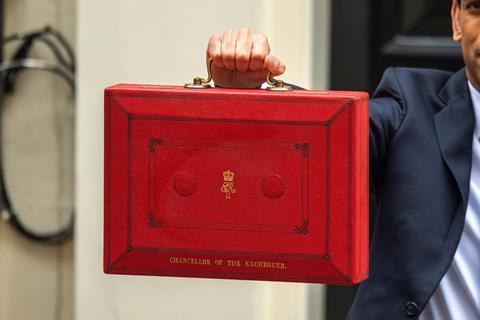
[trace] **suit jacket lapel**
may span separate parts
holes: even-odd
[[[439,97],[444,101],[445,105],[435,116],[435,125],[438,142],[440,147],[442,156],[452,173],[459,187],[464,205],[466,206],[468,199],[471,167],[472,151],[472,144],[475,121],[473,106],[469,92],[465,70],[463,69],[453,75],[440,92]]]

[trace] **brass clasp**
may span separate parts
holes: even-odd
[[[292,87],[284,83],[284,81],[280,80],[274,79],[271,73],[269,72],[267,76],[267,83],[271,86],[267,87],[267,90],[272,91],[292,91],[293,89]]]
[[[207,60],[207,70],[208,76],[207,74],[207,79],[204,79],[200,77],[197,77],[193,78],[193,83],[187,83],[183,86],[186,88],[199,89],[211,88],[211,85],[209,84],[212,79],[211,66],[213,61],[212,57]]]

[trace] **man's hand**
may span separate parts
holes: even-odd
[[[207,58],[213,58],[212,69],[212,78],[217,86],[239,88],[258,88],[265,80],[269,71],[275,76],[285,73],[285,65],[277,58],[270,54],[270,47],[267,38],[261,34],[254,34],[247,28],[243,28],[237,31],[230,30],[220,34],[215,34],[210,37],[207,49]]]

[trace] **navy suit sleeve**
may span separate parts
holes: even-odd
[[[374,185],[378,185],[381,175],[383,169],[382,165],[385,159],[389,143],[394,137],[396,132],[402,123],[406,113],[406,109],[403,102],[401,88],[394,68],[388,68],[385,72],[381,81],[376,90],[374,95],[369,104],[370,132],[370,175],[371,181]]]

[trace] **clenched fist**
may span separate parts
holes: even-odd
[[[207,50],[207,58],[213,58],[212,69],[212,77],[216,85],[221,87],[242,88],[258,88],[265,80],[269,71],[275,76],[285,73],[285,65],[277,58],[270,54],[270,47],[267,38],[261,34],[254,34],[247,28],[243,28],[237,31],[230,30],[220,34],[213,34],[209,40]]]

